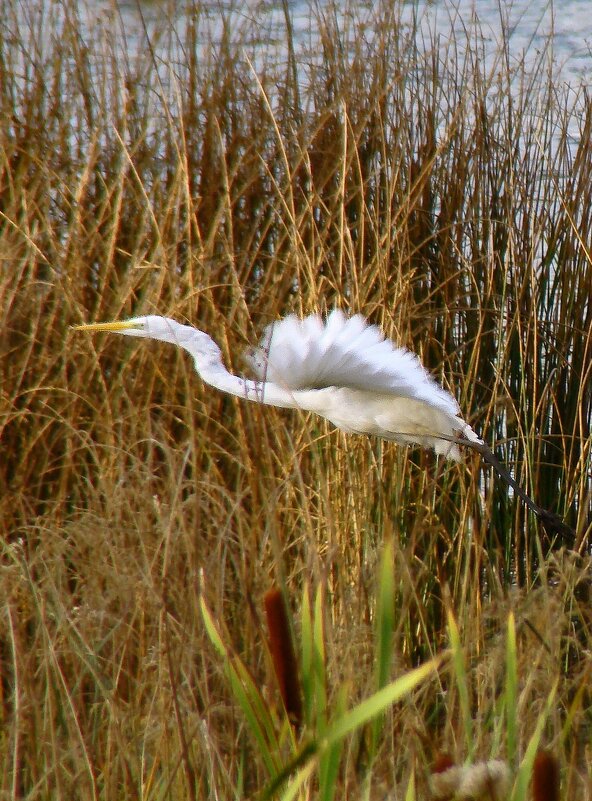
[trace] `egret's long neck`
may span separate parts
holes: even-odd
[[[272,405],[286,408],[297,407],[298,403],[293,392],[285,389],[274,383],[247,379],[234,375],[227,370],[222,362],[220,349],[210,340],[211,347],[196,349],[191,342],[180,343],[193,357],[196,369],[203,381],[219,390],[247,400],[267,405]]]

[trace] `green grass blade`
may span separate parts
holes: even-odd
[[[380,689],[385,686],[390,675],[393,643],[395,595],[394,568],[394,548],[392,538],[385,542],[381,560],[377,596],[375,638],[376,642],[375,657],[375,674],[376,688]],[[384,723],[383,716],[378,715],[374,720],[371,729],[369,752],[370,765],[375,758],[381,731]]]
[[[279,745],[276,734],[274,722],[266,702],[246,667],[238,657],[234,656],[225,644],[221,635],[202,596],[200,602],[200,607],[207,633],[214,646],[224,659],[226,671],[233,696],[241,708],[246,719],[248,728],[257,743],[261,756],[270,775],[276,774],[280,767],[279,755]]]
[[[312,662],[313,672],[313,685],[312,690],[315,698],[316,714],[316,733],[320,736],[324,730],[327,720],[326,662],[323,608],[324,599],[322,586],[319,586],[315,599],[315,605],[313,627],[313,658]]]
[[[459,697],[466,748],[468,760],[472,760],[475,749],[475,745],[473,734],[473,724],[470,706],[468,684],[464,654],[460,639],[459,630],[451,610],[448,610],[447,615],[449,640],[452,652],[452,662],[454,675]]]
[[[549,694],[544,708],[538,718],[535,730],[530,739],[524,756],[518,770],[518,772],[511,801],[526,801],[528,797],[528,788],[531,780],[534,762],[538,748],[539,748],[542,734],[550,712],[553,707],[559,682],[556,681]]]
[[[507,732],[507,755],[510,766],[515,770],[517,758],[517,690],[518,686],[517,663],[517,654],[515,620],[514,614],[510,611],[507,624],[506,663],[505,703]]]
[[[297,795],[300,790],[313,773],[315,766],[315,761],[311,760],[297,773],[293,781],[290,783],[281,797],[281,801],[292,801]],[[271,796],[265,793],[262,800],[263,801]]]
[[[208,635],[210,640],[220,655],[226,658],[229,658],[229,652],[220,634],[202,595],[200,596],[199,601],[202,618]]]
[[[310,602],[310,594],[308,584],[305,584],[302,595],[301,616],[301,662],[302,688],[304,707],[304,719],[307,729],[311,731],[312,725],[314,702],[314,687],[313,664],[314,643],[313,626]]]
[[[410,775],[408,784],[405,796],[405,801],[415,801],[416,797],[415,784],[415,771],[413,767]]]
[[[326,732],[321,747],[328,747],[384,712],[391,705],[400,700],[437,671],[444,657],[437,657],[412,670],[389,684],[366,699],[329,726]]]
[[[380,690],[344,714],[328,727],[323,738],[307,743],[301,751],[273,780],[263,795],[263,799],[269,798],[294,771],[303,765],[302,769],[290,785],[297,783],[299,787],[303,782],[303,771],[308,776],[310,763],[322,759],[325,754],[345,737],[358,729],[386,710],[388,706],[400,700],[436,672],[448,654],[444,654],[407,673]]]
[[[337,785],[337,779],[343,743],[340,741],[330,746],[325,750],[321,751],[319,755],[319,791],[318,795],[319,801],[331,801],[334,797]],[[335,710],[338,717],[342,716],[345,712],[347,704],[347,697],[348,689],[345,685],[340,688],[335,705]]]
[[[395,598],[394,575],[394,548],[392,539],[388,539],[384,546],[381,562],[377,596],[376,627],[376,685],[378,690],[386,685],[390,674],[392,651],[392,641],[394,626],[394,602]]]

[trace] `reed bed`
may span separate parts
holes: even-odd
[[[565,87],[553,71],[550,47],[528,68],[511,61],[506,37],[492,59],[477,36],[455,32],[444,45],[394,2],[311,8],[311,42],[295,37],[287,10],[280,32],[243,20],[206,46],[208,16],[197,2],[135,52],[122,46],[116,13],[98,22],[91,38],[76,2],[26,4],[5,0],[0,28],[0,438],[1,613],[0,618],[0,793],[3,798],[156,799],[255,798],[274,778],[231,687],[223,660],[237,659],[253,678],[278,732],[271,760],[284,765],[301,747],[283,712],[267,644],[262,597],[277,584],[295,615],[292,626],[300,643],[307,598],[319,598],[315,645],[322,643],[329,720],[376,690],[377,576],[385,542],[391,543],[392,597],[388,681],[451,648],[458,655],[400,703],[385,710],[382,727],[359,726],[345,742],[332,779],[310,777],[298,797],[387,798],[429,798],[431,766],[440,751],[456,762],[500,758],[515,772],[535,732],[558,761],[564,798],[590,798],[590,580],[592,341],[592,112],[587,93]],[[241,351],[269,322],[289,312],[325,311],[336,306],[364,314],[414,351],[459,400],[465,416],[539,503],[565,516],[578,534],[573,542],[550,541],[513,495],[470,453],[459,466],[438,462],[432,455],[343,434],[301,414],[248,405],[205,388],[184,357],[165,345],[72,333],[70,325],[155,312],[197,325],[218,340],[229,366],[241,370]],[[515,620],[515,651],[508,651],[509,620]],[[229,651],[219,651],[213,626]]]

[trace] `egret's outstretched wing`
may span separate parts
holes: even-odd
[[[359,314],[349,318],[337,309],[328,316],[325,325],[317,314],[301,319],[293,315],[268,326],[259,348],[251,355],[250,360],[258,378],[276,383],[290,390],[317,389],[333,386],[357,389],[419,400],[454,415],[458,414],[459,408],[453,396],[437,384],[421,364],[418,358],[406,349],[398,347],[385,337],[377,326],[371,325]]]

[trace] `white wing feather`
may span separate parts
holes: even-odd
[[[292,315],[268,326],[259,347],[249,357],[258,379],[275,383],[291,391],[327,388],[331,386],[362,390],[422,401],[449,414],[458,415],[459,407],[453,396],[437,384],[421,364],[418,358],[405,348],[397,347],[385,337],[377,326],[371,325],[359,314],[348,318],[337,309],[328,316],[325,325],[317,314],[301,319]]]

